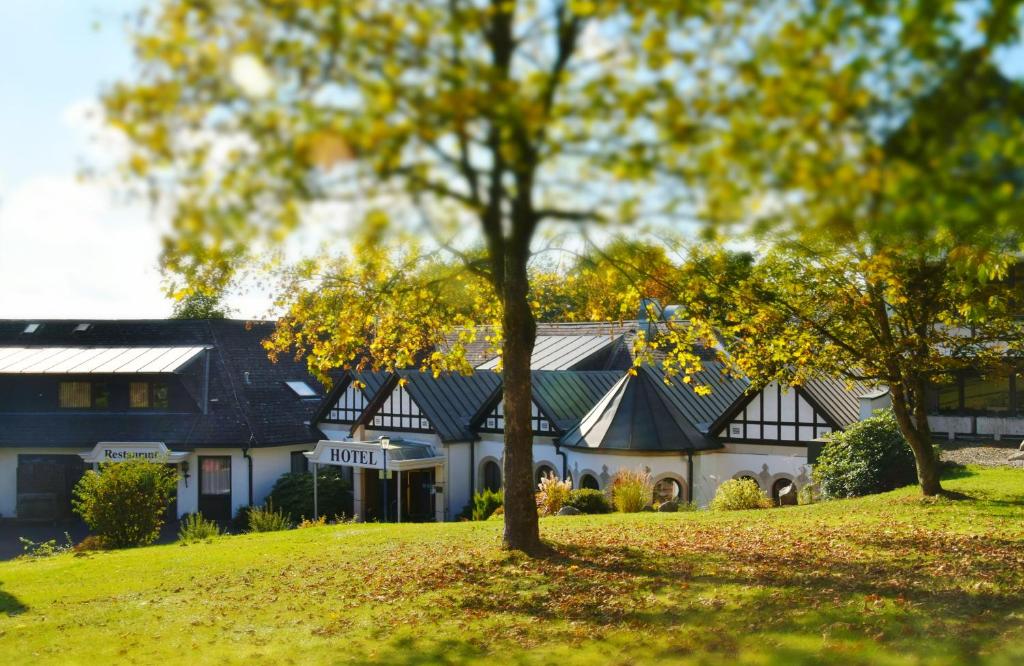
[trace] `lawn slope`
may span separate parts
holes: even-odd
[[[558,555],[539,562],[500,551],[500,522],[388,526],[351,525],[222,538],[211,543],[0,563],[0,653],[4,664],[53,662],[326,663],[628,663],[655,662],[764,664],[839,663],[888,664],[1024,663],[1024,470],[970,468],[945,483],[971,499],[921,502],[913,488],[864,499],[757,512],[618,515],[544,519],[541,531]]]

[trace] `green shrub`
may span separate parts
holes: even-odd
[[[714,498],[710,504],[710,508],[717,511],[726,510],[739,510],[767,508],[771,506],[771,501],[758,486],[756,482],[750,479],[732,479],[725,482],[718,487]]]
[[[536,495],[536,503],[540,514],[547,516],[557,514],[569,497],[572,490],[571,481],[562,481],[554,474],[549,472],[540,481]]]
[[[219,526],[215,521],[205,519],[201,513],[188,514],[181,522],[179,530],[179,541],[186,544],[210,540],[222,534]]]
[[[602,514],[611,512],[613,509],[607,497],[602,491],[594,489],[578,489],[572,491],[565,503],[566,506],[570,506],[585,514]]]
[[[845,431],[833,433],[828,438],[813,468],[813,479],[819,484],[822,495],[827,498],[853,497],[882,492],[915,483],[917,479],[913,453],[901,433],[891,409],[876,411],[874,416],[855,424]]]
[[[19,537],[19,541],[22,545],[24,553],[24,557],[33,558],[47,557],[70,551],[74,549],[74,545],[69,533],[64,531],[64,543],[59,545],[56,539],[52,539],[42,542],[36,542],[30,539],[23,537]]]
[[[612,478],[611,489],[612,503],[617,510],[624,513],[632,513],[642,511],[651,504],[653,491],[653,484],[648,473],[644,471],[619,470]]]
[[[269,532],[287,530],[292,528],[294,524],[288,515],[282,509],[274,509],[272,503],[268,500],[268,504],[260,507],[250,507],[248,511],[248,528],[250,532]]]
[[[285,473],[275,483],[267,500],[280,509],[294,522],[313,517],[314,512],[313,491],[313,473]],[[352,514],[352,491],[350,483],[343,478],[340,468],[331,466],[321,466],[317,475],[317,502],[318,514],[326,516]]]
[[[486,489],[481,493],[474,494],[470,516],[472,520],[477,521],[487,520],[495,511],[498,508],[503,506],[503,492]]]
[[[498,507],[486,520],[493,521],[504,520],[504,512],[503,507]]]
[[[150,544],[158,538],[165,514],[177,485],[177,476],[174,470],[161,463],[137,459],[128,461],[102,465],[99,472],[88,470],[75,487],[73,493],[73,509],[108,547],[115,548],[131,547]]]
[[[813,484],[806,485],[798,491],[798,505],[808,505],[816,503],[819,499],[819,494],[817,486]]]

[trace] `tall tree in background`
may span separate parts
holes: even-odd
[[[351,233],[326,238],[335,251],[302,262],[288,273],[280,303],[290,311],[271,346],[309,352],[314,371],[368,362],[387,369],[414,364],[436,372],[466,368],[461,337],[451,342],[455,326],[492,325],[503,359],[505,416],[505,543],[531,553],[540,547],[532,475],[530,359],[536,333],[528,263],[539,241],[586,237],[589,225],[669,218],[686,207],[689,191],[658,187],[687,174],[687,149],[698,139],[689,98],[735,54],[728,34],[747,10],[744,2],[592,2],[580,0],[426,0],[414,3],[383,0],[209,1],[167,0],[137,24],[136,51],[140,66],[136,81],[115,86],[104,95],[108,119],[129,137],[133,149],[124,169],[175,203],[174,229],[164,256],[165,267],[185,283],[220,288],[259,251],[277,249],[292,231],[319,221],[360,215],[364,225],[350,251],[339,257]],[[462,270],[445,276],[444,253],[461,259]]]
[[[754,43],[741,85],[721,87],[718,107],[731,109],[717,143],[707,154],[707,173],[731,175],[708,182],[708,212],[722,225],[741,222],[761,240],[756,258],[728,252],[725,246],[705,248],[689,263],[682,293],[696,322],[720,329],[732,360],[759,385],[775,380],[797,384],[819,371],[889,387],[898,424],[915,454],[920,485],[925,496],[942,491],[927,415],[929,387],[964,369],[994,372],[1022,347],[1021,303],[1010,273],[1024,246],[1024,87],[1002,75],[994,60],[1001,47],[1019,41],[1018,2],[925,3],[890,0],[828,4],[805,9],[798,3],[780,15],[779,31]]]

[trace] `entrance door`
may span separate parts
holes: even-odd
[[[73,489],[85,471],[85,465],[81,457],[77,455],[43,454],[19,454],[17,470],[17,517],[22,520],[61,521],[74,519],[71,502]]]
[[[402,520],[410,522],[428,522],[436,520],[434,501],[434,496],[431,491],[435,482],[435,470],[431,468],[427,470],[414,470],[402,473],[403,496],[404,502]]]
[[[198,510],[205,518],[220,521],[231,521],[231,456],[198,456],[199,470],[199,487]]]
[[[383,521],[383,513],[381,501],[382,482],[378,477],[378,470],[372,469],[363,469],[361,476],[363,481],[362,488],[362,494],[364,518],[365,522]]]

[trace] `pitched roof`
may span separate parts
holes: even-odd
[[[716,360],[703,360],[702,371],[693,375],[691,383],[687,384],[677,377],[669,378],[666,384],[664,372],[659,368],[644,366],[641,371],[653,378],[667,401],[679,413],[703,433],[710,433],[714,422],[742,396],[751,383],[745,378],[739,378],[727,373],[725,364]],[[693,390],[695,385],[707,385],[711,390],[710,395],[699,395]]]
[[[533,398],[539,408],[560,431],[566,431],[575,426],[614,385],[623,375],[623,371],[534,371],[532,374]]]
[[[860,397],[878,392],[877,388],[856,382],[851,385],[843,379],[820,376],[806,382],[800,387],[811,400],[816,405],[842,429],[860,420]]]
[[[484,404],[500,385],[500,376],[490,371],[477,372],[468,376],[457,374],[443,374],[435,379],[432,374],[411,370],[399,370],[398,375],[407,380],[405,388],[442,440],[446,442],[474,440],[475,435],[470,428],[470,422]]]
[[[560,443],[568,447],[651,452],[710,450],[722,446],[712,438],[698,430],[669,398],[669,394],[658,386],[662,383],[651,373],[642,371],[635,374],[625,374],[577,425],[560,439]]]
[[[98,441],[161,441],[172,447],[264,446],[316,441],[320,436],[310,424],[320,399],[300,397],[284,383],[288,381],[302,381],[322,395],[322,386],[310,375],[302,361],[283,356],[274,364],[260,343],[273,331],[274,322],[250,322],[238,320],[94,320],[82,331],[81,320],[0,320],[0,347],[101,349],[184,348],[209,349],[209,399],[207,413],[203,415],[200,403],[204,362],[179,365],[172,381],[179,382],[195,400],[195,409],[186,412],[158,413],[0,411],[0,445],[67,446],[89,446]],[[31,375],[7,375],[6,382],[30,381]],[[42,324],[33,333],[26,333],[26,327],[33,323]]]
[[[586,363],[590,359],[621,340],[621,336],[597,335],[538,335],[531,357],[531,370],[569,370]],[[498,365],[500,357],[495,357],[477,366],[480,370],[495,369]]]

